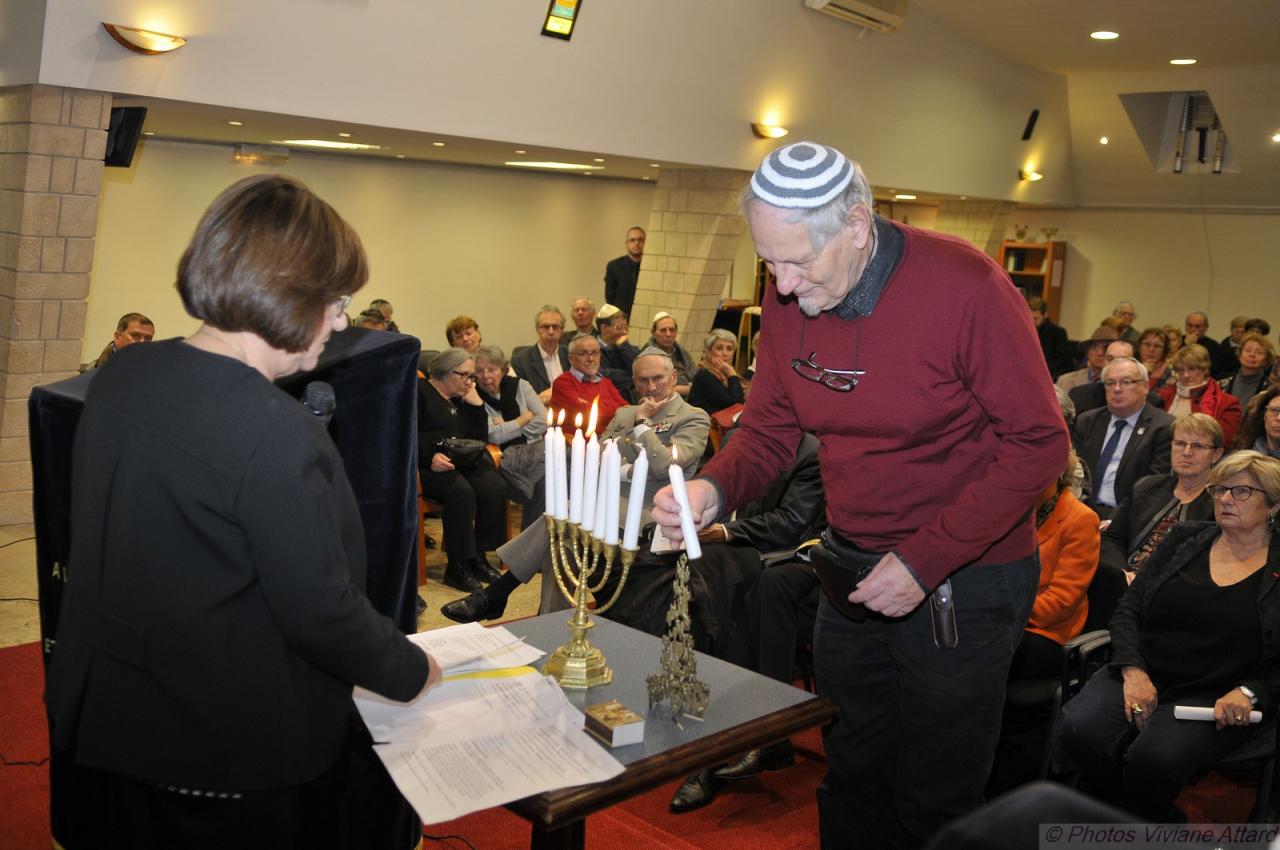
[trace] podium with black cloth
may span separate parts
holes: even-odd
[[[329,429],[359,504],[367,548],[367,594],[375,609],[390,617],[404,633],[416,632],[417,530],[416,462],[417,450],[416,418],[418,339],[404,335],[350,328],[332,336],[314,370],[281,379],[278,386],[300,399],[309,383],[320,380],[333,386],[336,403]],[[37,573],[42,647],[46,667],[53,650],[71,540],[70,492],[73,439],[94,371],[71,379],[33,389],[28,404],[32,464]],[[347,803],[357,817],[350,836],[341,836],[342,846],[408,848],[419,842],[421,825],[367,745],[367,736],[352,712],[360,737],[350,737],[341,758],[347,761],[349,783]]]

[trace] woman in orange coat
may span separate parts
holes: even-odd
[[[1041,571],[1039,586],[1027,626],[1011,666],[1010,679],[1046,678],[1058,675],[1061,667],[1061,646],[1082,631],[1088,612],[1087,590],[1099,563],[1100,535],[1097,515],[1073,495],[1069,487],[1078,460],[1072,451],[1063,475],[1042,494],[1036,504],[1036,519]]]
[[[1224,391],[1210,376],[1210,355],[1203,346],[1193,344],[1178,350],[1170,359],[1170,367],[1176,376],[1177,384],[1164,387],[1160,392],[1166,411],[1176,418],[1191,412],[1205,413],[1217,421],[1222,427],[1225,446],[1233,445],[1242,416],[1240,403],[1234,396]]]

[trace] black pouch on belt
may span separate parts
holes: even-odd
[[[823,533],[821,542],[809,550],[810,560],[815,573],[818,577],[824,594],[836,610],[844,616],[857,622],[864,621],[870,612],[863,604],[851,603],[848,597],[871,571],[884,555],[862,550],[837,538],[829,530]]]

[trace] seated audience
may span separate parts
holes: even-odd
[[[724,329],[713,329],[705,339],[702,358],[692,379],[689,403],[713,414],[732,406],[745,404],[745,393],[742,381],[733,366],[737,342],[735,335]]]
[[[649,464],[644,496],[646,525],[654,493],[667,484],[673,448],[677,450],[680,463],[688,477],[695,471],[705,448],[709,427],[709,418],[706,413],[687,404],[675,391],[675,370],[668,355],[655,349],[647,349],[635,360],[633,376],[641,400],[639,404],[622,408],[617,412],[604,436],[617,439],[622,459],[622,481],[629,481],[633,463],[641,450],[647,453]],[[499,548],[498,554],[510,570],[486,588],[443,606],[440,612],[458,623],[500,618],[512,590],[539,573],[543,575],[540,613],[561,610],[568,606],[549,571],[551,567],[548,534],[544,523],[534,523],[513,540]],[[624,484],[620,507],[622,517],[626,514],[629,488]]]
[[[1075,470],[1068,485],[1073,495],[1079,500],[1087,500],[1086,492],[1089,488],[1087,469],[1079,457],[1075,454]],[[1064,419],[1069,435],[1072,431],[1076,418],[1076,410],[1070,396],[1059,387],[1055,386],[1054,388]]]
[[[1246,408],[1253,396],[1267,387],[1273,362],[1276,356],[1275,350],[1267,336],[1254,332],[1250,332],[1242,336],[1237,353],[1239,367],[1235,373],[1218,381],[1219,388],[1237,399],[1242,408]]]
[[[1210,373],[1213,378],[1225,377],[1233,372],[1236,367],[1235,359],[1230,347],[1222,344],[1207,335],[1209,320],[1205,312],[1195,311],[1186,316],[1182,346],[1186,347],[1195,344],[1201,345],[1207,352],[1211,362]]]
[[[1238,356],[1239,349],[1243,337],[1246,332],[1245,325],[1249,321],[1249,317],[1245,316],[1237,316],[1231,320],[1229,338],[1223,341],[1223,344],[1229,346],[1233,354]]]
[[[793,680],[797,647],[812,643],[820,586],[810,564],[796,550],[825,528],[825,499],[817,455],[820,441],[810,433],[803,437],[794,464],[770,485],[761,499],[738,510],[733,519],[706,527],[697,534],[703,546],[703,558],[696,568],[706,585],[717,575],[738,572],[752,577],[739,612],[721,615],[734,620],[727,647],[713,645],[714,635],[699,643],[699,608],[719,609],[695,596],[691,603],[696,647],[787,685]],[[691,774],[673,796],[668,808],[677,814],[709,804],[724,783],[795,765],[795,751],[789,739],[747,752],[731,764],[710,767]],[[637,563],[617,605],[609,611],[609,618],[658,636],[666,631],[666,612],[670,602],[673,559],[668,557],[646,573],[647,563]],[[727,622],[719,631],[729,631]]]
[[[677,342],[678,326],[675,319],[668,312],[662,311],[655,315],[651,327],[651,337],[645,348],[656,347],[670,357],[675,366],[677,374],[676,391],[683,396],[687,396],[691,389],[691,382],[695,367],[691,355]]]
[[[1217,382],[1211,379],[1211,358],[1209,352],[1201,345],[1194,343],[1179,350],[1170,360],[1171,367],[1177,379],[1174,385],[1165,387],[1160,393],[1166,411],[1175,417],[1191,412],[1203,412],[1217,420],[1222,427],[1226,444],[1232,445],[1242,416],[1239,400],[1220,388]]]
[[[1280,498],[1280,461],[1245,449],[1222,460],[1210,474],[1208,490],[1214,501],[1215,522],[1180,524],[1150,558],[1118,606],[1110,624],[1112,647],[1110,664],[1093,675],[1080,693],[1066,704],[1061,740],[1093,793],[1146,820],[1178,820],[1174,802],[1185,783],[1206,765],[1219,761],[1260,732],[1249,720],[1255,707],[1270,719],[1280,687],[1280,644],[1264,637],[1280,616],[1280,595],[1270,592],[1273,574],[1280,570],[1280,550],[1272,531]],[[1175,720],[1175,705],[1207,706],[1213,709],[1214,723]]]
[[[375,299],[370,304],[370,308],[376,309],[383,315],[386,325],[385,330],[395,333],[400,333],[397,325],[393,319],[393,308],[391,303],[384,299]]]
[[[1133,324],[1137,316],[1135,307],[1131,301],[1121,301],[1113,310],[1112,317],[1118,321],[1117,330],[1121,339],[1132,343],[1136,345],[1139,339],[1139,335]]]
[[[1266,319],[1260,318],[1253,318],[1246,321],[1244,328],[1244,333],[1257,333],[1265,337],[1269,337],[1271,330],[1270,324]]]
[[[1105,356],[1107,346],[1118,339],[1118,333],[1113,329],[1104,325],[1096,329],[1088,340],[1083,341],[1080,346],[1086,364],[1084,368],[1062,374],[1056,381],[1056,385],[1068,392],[1074,387],[1101,380],[1101,372],[1106,363]]]
[[[419,465],[424,496],[443,504],[443,531],[448,560],[443,581],[457,590],[475,591],[497,575],[484,558],[484,553],[495,549],[505,541],[507,486],[486,452],[455,453],[457,463],[451,455],[447,439],[454,437],[487,442],[488,424],[483,401],[476,390],[476,364],[468,351],[455,347],[444,351],[431,362],[427,380],[419,382],[418,413]]]
[[[601,306],[597,314],[597,335],[601,349],[601,374],[612,381],[622,396],[631,404],[635,399],[632,378],[632,365],[640,350],[628,341],[629,326],[627,313],[608,303]]]
[[[574,336],[581,335],[595,335],[596,308],[592,301],[584,297],[579,297],[572,302],[570,316],[575,326]]]
[[[546,430],[546,409],[528,382],[508,373],[509,365],[500,347],[481,345],[475,353],[477,382],[477,391],[484,402],[488,425],[488,441],[502,450],[502,461],[498,470],[508,485],[508,495],[523,505],[522,529],[537,520],[545,508],[543,479],[544,473],[544,457],[542,437]]]
[[[371,307],[361,312],[357,318],[356,323],[357,327],[373,330],[385,331],[388,330],[388,324],[383,313],[377,309]]]
[[[1175,379],[1167,363],[1171,353],[1168,338],[1161,328],[1153,326],[1142,331],[1138,344],[1137,357],[1148,370],[1150,390],[1158,391]]]
[[[461,348],[473,354],[482,343],[482,339],[480,329],[475,319],[462,313],[448,322],[446,326],[446,338],[450,347]]]
[[[553,384],[550,406],[558,415],[560,410],[565,410],[566,436],[571,436],[580,414],[583,431],[588,427],[590,410],[593,402],[597,404],[596,434],[604,433],[617,410],[625,406],[626,402],[609,379],[600,375],[601,353],[599,342],[593,335],[576,336],[568,345],[570,370],[560,375]]]
[[[1055,380],[1064,373],[1072,370],[1078,358],[1075,349],[1071,346],[1066,330],[1049,320],[1046,302],[1040,296],[1031,296],[1027,302],[1051,378]]]
[[[560,310],[553,305],[547,304],[535,316],[535,326],[538,336],[537,343],[513,354],[512,365],[516,375],[526,380],[538,394],[545,405],[550,401],[552,383],[570,368],[567,349],[560,343],[564,327],[564,317]]]
[[[133,344],[151,342],[154,337],[155,331],[153,322],[147,317],[140,313],[133,312],[126,314],[119,319],[112,341],[108,344],[89,368],[94,369],[102,367],[117,350]]]
[[[1238,435],[1236,447],[1254,450],[1271,457],[1280,458],[1280,384],[1276,384],[1263,391],[1252,399]]]
[[[1170,468],[1170,446],[1173,417],[1146,402],[1147,376],[1142,364],[1131,358],[1120,358],[1103,367],[1103,377],[1107,406],[1078,415],[1072,434],[1072,440],[1081,459],[1091,471],[1091,489],[1088,504],[1104,519],[1110,516],[1121,501],[1128,497],[1136,480],[1146,475],[1167,472]]]
[[[1106,393],[1102,382],[1084,384],[1071,388],[1069,394],[1078,415],[1106,405]],[[1105,363],[1109,363],[1119,358],[1134,358],[1134,345],[1126,340],[1118,340],[1107,345],[1105,352]],[[1147,395],[1147,402],[1156,407],[1163,407],[1163,402],[1158,393],[1148,390]]]
[[[1213,519],[1212,501],[1205,490],[1212,467],[1224,454],[1222,427],[1208,415],[1193,412],[1176,419],[1173,425],[1171,448],[1171,473],[1146,476],[1137,481],[1130,496],[1121,502],[1102,534],[1101,547],[1101,562],[1125,572],[1130,582],[1173,527],[1183,522]]]
[[[1171,324],[1165,324],[1161,328],[1165,335],[1168,343],[1168,357],[1170,357],[1183,346],[1183,339],[1182,330]]]

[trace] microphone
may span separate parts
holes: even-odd
[[[336,404],[335,392],[329,383],[321,381],[313,381],[306,385],[301,401],[306,409],[321,420],[322,424],[327,427],[332,417]]]

